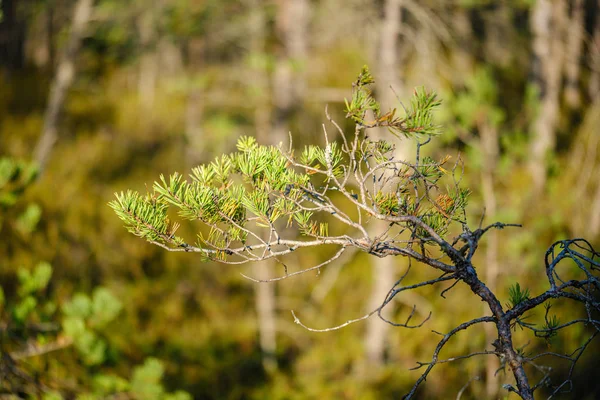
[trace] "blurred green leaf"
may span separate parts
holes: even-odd
[[[181,391],[175,391],[177,392],[171,394],[167,394],[162,398],[165,400],[192,400],[192,397],[189,393]]]
[[[75,339],[75,345],[76,347],[83,357],[84,361],[87,365],[98,365],[105,361],[107,346],[106,342],[97,336],[93,331],[85,330],[82,334]]]
[[[63,327],[65,334],[75,339],[79,337],[84,333],[86,329],[84,320],[79,317],[68,317],[63,320]]]
[[[44,400],[62,400],[65,398],[57,391],[50,391],[43,393],[43,394],[41,398]]]
[[[103,362],[105,359],[107,348],[107,343],[94,332],[88,329],[83,318],[78,316],[72,316],[64,319],[63,322],[63,328],[66,335],[70,336],[73,340],[76,348],[79,352],[87,365],[97,365]]]
[[[123,378],[112,375],[100,374],[93,377],[93,381],[92,385],[94,392],[100,395],[107,395],[115,393],[122,392],[129,390],[129,382]]]
[[[20,282],[20,286],[18,292],[20,296],[24,296],[46,288],[47,285],[52,275],[52,268],[50,264],[46,262],[40,262],[34,269],[32,274],[24,268],[18,269],[17,275]]]
[[[16,305],[13,309],[13,316],[16,321],[21,323],[25,322],[25,321],[28,316],[35,308],[37,304],[37,300],[32,296],[27,296]]]
[[[100,400],[100,396],[94,395],[96,394],[86,393],[82,393],[77,395],[76,400]]]
[[[96,289],[93,294],[91,318],[91,323],[96,327],[102,327],[114,319],[118,315],[122,308],[122,303],[107,289],[102,287]]]
[[[77,293],[70,302],[65,303],[62,307],[62,310],[65,315],[71,317],[78,317],[82,319],[86,319],[91,315],[92,311],[92,303],[88,296],[81,293]]]
[[[147,358],[143,365],[135,368],[131,382],[131,392],[138,397],[149,400],[161,399],[164,394],[164,390],[160,382],[164,372],[164,368],[161,362],[154,358]]]
[[[18,198],[19,197],[15,194],[11,192],[7,192],[5,193],[0,193],[0,205],[3,206],[8,207],[13,206],[16,202]]]
[[[16,224],[17,228],[22,234],[27,235],[31,234],[35,229],[40,219],[42,214],[42,210],[38,204],[33,203],[28,205],[26,209],[22,214],[17,217]]]

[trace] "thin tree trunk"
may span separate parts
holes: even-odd
[[[305,80],[302,71],[302,64],[306,59],[307,53],[308,26],[310,14],[310,5],[308,0],[279,0],[276,21],[276,32],[283,44],[277,57],[273,78],[273,102],[274,106],[273,127],[273,134],[281,140],[286,140],[288,134],[289,120],[293,115],[294,109],[298,107],[305,93]],[[294,64],[300,68],[293,69]]]
[[[264,5],[260,0],[249,0],[250,12],[250,56],[254,61],[251,73],[251,80],[256,90],[254,119],[257,141],[266,144],[276,144],[287,139],[287,120],[295,100],[292,72],[289,60],[289,54],[303,53],[306,31],[302,28],[306,25],[302,15],[293,15],[295,11],[294,3],[304,3],[304,1],[294,2],[279,2],[277,10],[277,23],[278,33],[283,44],[280,56],[276,62],[272,92],[269,88],[269,77],[264,63],[266,40],[266,19]],[[256,306],[259,323],[259,340],[263,357],[263,364],[266,370],[271,371],[276,369],[276,336],[277,331],[275,305],[275,295],[276,285],[272,283],[263,283],[256,286]],[[264,265],[256,267],[256,272],[258,279],[264,280],[269,278],[269,270],[276,266],[273,260]],[[269,92],[272,96],[275,115],[274,119],[269,99]]]
[[[567,105],[574,109],[580,106],[581,101],[580,94],[580,81],[581,61],[583,48],[585,23],[585,5],[583,0],[574,0],[572,6],[571,15],[568,21],[568,31],[565,62],[565,92],[564,94]]]
[[[251,8],[250,26],[251,34],[251,53],[259,62],[254,66],[252,80],[257,89],[257,105],[255,109],[255,119],[256,135],[259,142],[276,145],[287,140],[289,125],[288,120],[293,110],[299,103],[304,92],[304,79],[292,70],[292,61],[301,62],[306,58],[309,5],[307,0],[279,1],[277,11],[277,32],[283,44],[280,55],[276,63],[271,94],[274,109],[272,112],[268,96],[269,90],[269,78],[263,61],[265,54],[266,34],[265,30],[266,22],[264,4],[257,0],[250,0]],[[262,283],[257,286],[256,305],[259,322],[259,337],[263,358],[263,366],[269,371],[276,369],[276,339],[277,333],[275,303],[276,283]],[[256,269],[258,279],[269,279],[269,270],[275,267],[275,261],[270,261]]]
[[[375,316],[367,320],[366,332],[364,342],[366,359],[369,367],[380,367],[385,364],[386,340],[389,325]],[[367,304],[369,312],[380,306],[384,300],[393,283],[395,264],[398,260],[396,257],[386,257],[384,258],[378,258],[374,263],[372,267],[373,283],[370,296]],[[379,228],[386,228],[381,224],[377,224]]]
[[[490,9],[485,14],[483,23],[485,24],[485,37],[483,45],[484,57],[491,64],[499,66],[506,67],[511,63],[511,60],[514,56],[514,51],[509,45],[513,31],[511,18],[514,17],[511,15],[512,9],[509,2],[498,1],[490,4]]]
[[[56,59],[56,47],[54,43],[55,32],[54,19],[54,7],[47,7],[46,22],[47,36],[46,41],[48,57],[47,67],[51,72],[54,67]]]
[[[42,133],[35,149],[34,156],[39,166],[40,174],[45,168],[54,145],[58,137],[58,122],[60,114],[63,108],[67,92],[71,86],[75,76],[75,61],[86,29],[92,12],[93,4],[93,0],[78,0],[75,5],[72,25],[67,45],[60,57],[52,84],[44,118],[44,123]]]
[[[588,93],[593,102],[597,101],[600,97],[600,17],[596,15],[592,40],[589,46],[589,51],[590,75],[588,87]],[[597,10],[600,9],[600,0],[597,0]]]
[[[140,38],[142,53],[140,58],[138,82],[138,93],[141,105],[147,109],[151,108],[154,103],[156,83],[158,72],[158,65],[156,51],[157,32],[156,31],[156,20],[155,15],[157,6],[154,2],[150,2],[140,16],[137,22],[138,33]]]
[[[184,43],[179,52],[175,49],[170,50],[170,59],[166,61],[171,65],[172,71],[178,69],[178,65],[185,63],[188,84],[185,115],[184,148],[186,162],[189,167],[194,167],[203,161],[203,155],[206,148],[207,138],[203,129],[203,124],[205,104],[205,96],[204,85],[199,81],[198,77],[203,69],[204,61],[204,40],[196,38],[191,38]]]
[[[378,97],[382,105],[382,110],[386,110],[397,103],[394,92],[399,94],[403,92],[402,82],[399,76],[398,53],[398,46],[402,14],[402,0],[386,0],[384,4],[379,40],[377,87]],[[399,260],[393,257],[375,258],[373,268],[373,284],[367,305],[369,312],[382,304],[393,283],[394,271]],[[385,360],[386,340],[389,325],[378,318],[374,317],[367,320],[364,343],[366,360],[369,367],[379,367],[383,365]],[[407,159],[409,153],[405,150],[408,146],[400,145],[396,155],[401,159]],[[385,138],[388,133],[384,128],[375,133],[374,140]],[[375,224],[374,228],[378,231],[383,231],[388,227],[384,222]]]
[[[464,7],[459,6],[455,6],[452,15],[452,27],[456,35],[455,39],[457,43],[456,47],[451,53],[453,63],[455,72],[450,75],[451,79],[455,80],[455,84],[463,84],[465,79],[473,68],[474,63],[473,50],[473,46],[474,40],[472,27],[468,12]]]
[[[481,138],[480,140],[484,163],[481,177],[485,212],[488,221],[495,221],[495,217],[497,213],[497,201],[494,188],[494,172],[497,166],[499,152],[498,143],[498,135],[497,128],[487,123],[481,123],[479,129]],[[499,272],[498,255],[498,238],[495,230],[490,232],[486,240],[485,267],[485,282],[492,293],[496,293]],[[496,357],[488,357],[486,360],[486,398],[493,399],[498,396],[499,382],[496,372],[500,366]],[[486,339],[485,341],[490,347],[497,337],[497,330],[495,326],[491,324],[484,325]],[[486,313],[489,309],[487,303],[484,307]]]
[[[591,211],[590,216],[589,230],[592,238],[597,238],[600,233],[600,183],[596,182],[596,189],[592,203]]]
[[[264,144],[272,142],[271,132],[271,114],[268,96],[269,90],[267,72],[262,62],[265,53],[266,31],[265,33],[266,22],[264,6],[259,0],[249,0],[250,12],[249,24],[250,56],[256,60],[251,71],[251,79],[249,80],[254,86],[255,99],[254,122],[257,140]],[[276,352],[277,345],[276,336],[277,328],[276,324],[275,295],[276,284],[272,283],[260,283],[255,286],[256,291],[255,304],[258,320],[258,329],[259,343],[261,350],[263,367],[271,373],[277,369]],[[269,278],[269,270],[275,266],[274,262],[270,260],[255,267],[256,279],[265,280]]]
[[[395,97],[390,86],[398,93],[403,93],[402,83],[399,76],[399,66],[398,61],[399,51],[399,38],[401,26],[402,10],[402,6],[403,0],[386,0],[384,4],[383,17],[381,23],[381,27],[379,41],[378,68],[378,97],[385,108],[395,103]]]
[[[202,125],[204,102],[203,91],[198,84],[192,83],[192,87],[188,93],[186,105],[185,124],[185,131],[186,141],[185,145],[186,159],[189,166],[195,166],[200,162],[203,152],[203,144],[206,140],[203,133]]]
[[[533,38],[533,82],[538,92],[539,110],[532,124],[532,138],[530,146],[530,160],[529,167],[535,193],[540,193],[545,187],[547,176],[546,170],[548,154],[554,150],[556,139],[555,137],[559,114],[559,100],[564,48],[563,42],[564,38],[565,3],[563,1],[537,0],[532,10],[530,21]]]

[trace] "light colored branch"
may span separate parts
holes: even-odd
[[[58,123],[59,117],[64,105],[66,96],[68,91],[71,86],[75,76],[75,61],[92,12],[93,0],[78,0],[75,5],[73,16],[73,21],[67,45],[61,56],[57,66],[55,76],[51,84],[50,93],[46,110],[44,117],[44,123],[41,135],[35,149],[34,157],[38,164],[40,173],[44,170],[49,158],[54,145],[58,138]]]
[[[265,279],[256,279],[248,276],[242,273],[241,275],[245,278],[257,283],[265,283],[278,281],[282,280],[311,271],[318,270],[323,267],[338,259],[346,249],[348,247],[343,246],[335,255],[322,263],[312,267],[291,273],[280,277]]]
[[[72,338],[65,336],[59,336],[56,341],[41,346],[33,345],[29,345],[27,349],[25,350],[11,353],[11,357],[15,360],[21,360],[26,358],[39,356],[71,346],[73,342]]]

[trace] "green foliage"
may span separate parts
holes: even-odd
[[[63,315],[62,325],[54,324],[56,317],[54,313],[55,307],[47,307],[54,303],[46,301],[42,292],[46,289],[52,274],[52,267],[47,263],[42,262],[31,272],[22,268],[18,270],[19,285],[17,299],[5,298],[4,290],[0,285],[0,315],[7,324],[16,328],[3,329],[0,337],[4,343],[14,342],[16,338],[18,342],[8,347],[3,343],[3,351],[34,351],[29,357],[37,357],[37,349],[43,349],[45,345],[63,347],[68,346],[71,341],[86,366],[100,366],[107,360],[110,344],[103,334],[110,324],[114,321],[123,307],[120,302],[108,289],[101,287],[95,289],[91,297],[79,292],[60,307]],[[186,392],[167,393],[162,385],[163,367],[157,359],[148,359],[144,364],[134,370],[130,381],[115,375],[97,374],[90,371],[90,385],[77,388],[78,394],[77,399],[98,399],[121,393],[129,393],[137,398],[164,400],[187,400],[192,398]],[[42,398],[47,399],[63,399],[61,391],[44,389]],[[16,380],[10,384],[16,390],[28,392],[39,392],[39,389],[28,388],[28,382],[18,386]],[[42,321],[54,327],[36,333],[34,326]],[[25,343],[25,350],[20,348],[20,342]],[[11,316],[12,320],[6,320],[7,315]],[[31,327],[24,330],[19,327]]]
[[[167,217],[167,211],[168,205],[164,198],[159,199],[149,195],[142,197],[137,193],[132,191],[116,194],[117,201],[109,203],[120,218],[127,222],[127,227],[129,232],[152,241],[156,241],[177,240],[171,237],[173,232]],[[171,180],[171,188],[178,190],[182,187],[180,185],[181,179],[178,175],[174,175]]]
[[[0,157],[0,231],[4,230],[3,221],[4,214],[9,208],[13,212],[19,212],[19,210],[14,208],[18,200],[22,195],[26,187],[30,185],[36,177],[38,171],[36,166],[32,163],[7,157]],[[24,236],[31,234],[39,221],[41,214],[41,208],[36,203],[31,203],[15,218],[13,218],[15,230]]]
[[[367,66],[364,66],[358,78],[354,83],[351,101],[345,100],[346,108],[346,116],[362,127],[387,127],[391,133],[397,136],[401,135],[407,138],[424,138],[441,134],[440,127],[433,123],[433,112],[441,103],[434,92],[427,92],[423,87],[415,89],[409,109],[404,109],[405,113],[404,118],[396,117],[396,109],[391,110],[384,114],[381,113],[380,106],[373,96],[369,86],[373,84],[374,80]],[[372,122],[367,120],[373,118]]]
[[[17,229],[23,236],[31,235],[34,231],[37,225],[40,220],[42,213],[41,207],[37,204],[29,204],[22,214],[18,216],[15,223]]]
[[[119,313],[122,307],[121,303],[105,288],[97,288],[93,293],[91,298],[82,293],[77,293],[70,302],[65,303],[62,308],[63,313],[65,316],[62,323],[65,334],[73,339],[75,346],[82,356],[84,361],[88,365],[97,365],[102,363],[107,359],[108,343],[95,331],[103,328],[109,323],[114,320]]]
[[[37,300],[32,296],[27,296],[14,306],[12,312],[13,318],[17,324],[23,324],[27,318],[35,309],[37,305]]]
[[[498,105],[498,90],[496,80],[490,70],[485,68],[481,68],[476,70],[474,74],[467,79],[465,90],[458,93],[451,105],[452,109],[462,125],[469,129],[475,128],[483,121],[497,127],[504,121],[505,117],[504,113]]]
[[[191,396],[187,393],[180,391],[170,394],[166,393],[161,383],[164,372],[164,368],[159,360],[152,358],[147,358],[143,365],[138,367],[134,370],[130,386],[130,392],[137,398],[152,400],[191,400]]]
[[[102,374],[98,374],[93,377],[92,384],[92,391],[99,394],[104,395],[109,395],[114,393],[118,393],[125,392],[129,389],[130,383],[125,379],[117,376],[111,375]]]
[[[368,111],[372,112],[375,117],[379,119],[380,113],[380,107],[378,102],[372,97],[372,93],[369,87],[371,85],[375,82],[366,64],[362,69],[362,70],[357,79],[353,84],[353,89],[351,101],[349,102],[345,99],[347,118],[351,119],[358,124],[365,125],[364,117]]]
[[[404,120],[405,125],[396,126],[390,127],[391,133],[400,133],[407,137],[415,137],[420,138],[430,136],[436,136],[442,133],[441,126],[434,124],[433,111],[442,104],[435,92],[427,92],[422,86],[415,89],[411,102],[411,108],[406,113]]]
[[[529,288],[522,289],[518,282],[509,288],[509,308],[513,308],[525,301],[529,300],[530,296]]]
[[[16,270],[17,286],[7,294],[5,283],[0,286],[0,320],[2,324],[0,331],[0,369],[9,372],[0,374],[0,397],[6,393],[19,393],[49,400],[71,398],[67,393],[77,392],[77,399],[94,400],[121,393],[130,393],[141,398],[145,398],[138,378],[135,370],[132,382],[114,375],[97,374],[97,370],[87,370],[86,366],[99,367],[107,360],[111,345],[106,337],[106,332],[122,310],[122,304],[107,288],[97,287],[90,296],[79,292],[59,308],[62,313],[62,324],[56,323],[61,319],[51,292],[48,288],[53,272],[52,266],[46,262],[40,262],[31,270],[21,267]],[[0,209],[0,218],[11,211],[35,177],[36,169],[30,164],[2,158],[0,162],[0,196],[3,200]],[[77,351],[76,359],[82,359],[87,374],[80,380],[84,383],[75,388],[71,384],[67,391],[56,390],[57,384],[51,381],[57,373],[53,368],[57,363],[41,363],[42,368],[38,369],[38,359],[49,353],[72,345]],[[36,204],[29,204],[23,213],[7,221],[14,224],[21,233],[30,234],[34,231],[41,215],[41,208]],[[152,386],[159,395],[156,399],[191,399],[185,392],[167,393],[161,385],[162,371],[152,382]],[[69,378],[76,376],[75,371],[71,371]]]
[[[49,263],[41,262],[31,272],[23,268],[19,269],[17,274],[19,282],[19,287],[17,291],[18,295],[18,300],[14,305],[12,309],[12,316],[17,324],[23,325],[28,318],[36,309],[38,305],[38,301],[37,297],[47,286],[52,274],[52,268]]]
[[[417,217],[439,235],[445,235],[452,221],[464,223],[464,211],[469,193],[454,182],[446,195],[439,185],[443,178],[451,175],[443,166],[450,157],[438,161],[426,156],[415,164],[394,159],[394,145],[384,140],[373,142],[366,135],[357,137],[351,148],[344,137],[344,145],[326,138],[325,146],[306,145],[296,161],[293,151],[286,152],[280,147],[258,145],[254,138],[242,137],[238,140],[236,152],[218,157],[212,162],[193,168],[189,181],[176,172],[167,179],[163,175],[153,186],[154,192],[144,196],[132,191],[118,193],[110,204],[129,231],[149,241],[171,248],[202,252],[206,257],[221,261],[233,254],[244,257],[243,253],[257,245],[270,250],[272,245],[262,241],[252,227],[268,229],[272,238],[278,237],[282,227],[278,220],[285,221],[285,228],[295,224],[302,235],[326,240],[330,232],[328,223],[316,216],[324,211],[333,216],[342,212],[331,200],[332,192],[339,192],[350,199],[357,199],[356,190],[366,194],[375,212],[392,217],[408,215]],[[347,117],[356,122],[358,132],[377,127],[388,127],[393,134],[418,139],[440,134],[439,127],[433,123],[433,112],[440,104],[435,95],[421,88],[416,90],[405,118],[394,118],[394,109],[382,117],[378,102],[372,97],[369,86],[375,81],[365,66],[354,84],[352,101],[347,103]],[[182,219],[201,221],[205,226],[199,229],[196,248],[175,234],[180,224],[169,222],[168,206],[174,206]],[[430,240],[427,228],[413,226],[418,238]],[[372,175],[371,187],[365,188],[367,179],[359,180],[362,174]],[[364,122],[368,111],[377,119],[371,123]],[[412,223],[397,223],[409,227]]]
[[[32,273],[25,269],[20,269],[18,272],[18,276],[20,284],[19,290],[18,292],[20,296],[25,296],[41,290],[45,289],[52,275],[52,268],[50,264],[46,262],[40,262],[34,269]]]
[[[154,185],[155,194],[144,197],[132,191],[117,194],[117,200],[109,204],[126,223],[129,231],[148,240],[179,246],[185,246],[183,240],[173,235],[179,225],[171,225],[167,217],[167,208],[169,204],[180,208],[178,213],[183,219],[200,220],[213,228],[209,237],[200,239],[220,246],[236,241],[244,242],[247,234],[241,230],[249,220],[254,220],[258,226],[266,227],[282,217],[288,217],[288,223],[296,209],[293,205],[309,192],[304,188],[310,180],[309,175],[298,173],[289,167],[290,161],[279,149],[273,146],[258,146],[252,138],[242,137],[238,142],[239,152],[219,157],[209,164],[193,168],[190,183],[177,173],[173,174],[168,180],[164,177]],[[313,159],[326,166],[328,157],[331,167],[337,169],[342,157],[337,145],[332,145],[326,155],[323,149],[314,151]],[[226,230],[217,227],[218,223],[229,225]]]
[[[64,398],[58,391],[50,390],[52,391],[45,392],[42,397],[43,400],[63,400]]]
[[[37,168],[34,164],[23,161],[19,161],[11,158],[1,157],[0,160],[0,207],[4,207],[4,208],[12,206],[16,203],[18,197],[35,178],[38,172]]]

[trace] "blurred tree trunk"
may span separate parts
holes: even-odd
[[[455,34],[456,45],[451,53],[452,60],[454,66],[454,70],[450,78],[455,84],[463,84],[466,78],[473,69],[474,63],[474,44],[476,41],[473,34],[473,30],[468,10],[461,6],[455,5],[451,15],[451,25]]]
[[[591,42],[589,46],[589,61],[591,73],[590,76],[588,90],[589,95],[593,102],[600,99],[600,18],[597,13],[594,23],[594,28]],[[596,10],[600,10],[600,0],[597,0]]]
[[[0,20],[0,66],[5,68],[10,71],[19,70],[23,68],[25,63],[25,53],[24,48],[26,29],[26,22],[24,18],[20,16],[17,8],[18,0],[2,0],[0,3],[0,13],[2,16]]]
[[[589,192],[585,190],[591,188],[594,192],[589,209],[588,213],[584,212],[584,220],[582,224],[582,230],[587,230],[592,238],[599,238],[600,232],[600,182],[598,179],[598,172],[600,169],[600,136],[597,129],[600,123],[600,97],[597,96],[596,101],[588,108],[581,132],[585,132],[585,136],[579,140],[584,143],[585,153],[579,160],[579,167],[575,174],[579,179],[578,185],[580,195],[578,199],[586,198]],[[581,173],[582,169],[586,171],[585,175]],[[588,208],[584,206],[584,211]]]
[[[585,110],[583,120],[579,128],[568,157],[567,171],[564,175],[564,179],[570,183],[573,188],[570,196],[577,204],[581,204],[581,199],[589,200],[584,207],[573,208],[578,211],[571,214],[568,220],[572,231],[585,233],[585,235],[593,238],[600,233],[600,182],[597,175],[600,168],[600,136],[597,129],[600,124],[600,97]]]
[[[386,0],[383,5],[381,27],[379,34],[376,87],[379,99],[384,110],[395,105],[398,106],[394,91],[399,94],[404,92],[398,63],[399,41],[402,19],[403,0]],[[373,266],[373,284],[367,305],[369,311],[379,307],[383,302],[393,283],[395,270],[399,259],[394,257],[387,257],[383,258],[375,258]],[[386,340],[389,325],[375,316],[367,320],[364,342],[367,362],[367,367],[379,367],[383,365],[385,360]],[[403,142],[396,151],[398,159],[407,159],[409,154]],[[380,129],[374,136],[373,140],[384,139],[389,133],[384,129]],[[374,229],[383,232],[387,227],[387,223],[376,223]]]
[[[158,66],[156,50],[156,45],[158,37],[156,23],[157,25],[156,17],[158,4],[152,1],[146,5],[136,21],[138,33],[140,40],[140,45],[142,53],[140,59],[138,81],[138,93],[141,105],[147,109],[151,108],[154,102],[156,83],[158,72]]]
[[[264,6],[260,0],[247,0],[251,9],[250,13],[249,26],[250,33],[249,37],[250,41],[249,55],[250,75],[247,81],[251,86],[251,90],[252,99],[256,105],[254,111],[254,122],[257,140],[264,144],[273,142],[270,137],[272,112],[271,112],[269,78],[268,72],[266,44],[267,38],[267,23]]]
[[[269,77],[267,73],[266,54],[266,28],[267,24],[264,3],[257,0],[249,0],[251,7],[250,26],[251,36],[250,53],[252,72],[251,80],[255,88],[256,105],[254,118],[258,142],[275,145],[288,140],[289,120],[303,98],[305,81],[301,71],[306,58],[307,48],[309,13],[309,0],[282,0],[277,2],[277,8],[275,29],[281,45],[277,54],[271,90],[269,90]],[[256,304],[259,321],[259,333],[264,365],[267,370],[276,369],[276,327],[275,294],[276,285],[272,283],[257,284]],[[275,260],[263,265],[257,266],[257,279],[269,279],[269,271],[275,267]],[[272,106],[270,105],[269,92],[272,97]]]
[[[248,81],[253,90],[255,107],[254,112],[254,122],[257,140],[262,144],[271,144],[276,141],[271,132],[271,106],[269,102],[269,79],[264,61],[266,56],[266,51],[265,47],[267,38],[266,27],[267,26],[264,5],[260,0],[247,0],[250,7],[249,30],[251,75]],[[266,371],[273,372],[277,367],[276,353],[277,345],[277,334],[275,302],[276,283],[260,283],[255,286],[256,291],[255,304],[258,320],[258,333],[263,365]],[[268,279],[270,270],[275,267],[275,261],[270,260],[255,266],[256,278],[262,280]]]
[[[308,26],[310,14],[310,5],[308,0],[277,0],[277,12],[275,24],[276,33],[282,44],[276,54],[276,62],[272,84],[274,109],[273,132],[278,142],[287,140],[289,120],[303,99],[305,90],[305,82],[303,70],[307,56]]]
[[[509,2],[499,2],[491,2],[489,9],[483,13],[483,21],[485,33],[485,37],[483,43],[483,56],[487,63],[507,67],[511,64],[513,57],[515,57],[514,50],[511,46],[511,42],[516,39],[512,36],[514,33],[512,9]]]
[[[571,14],[568,23],[567,34],[568,32],[565,61],[565,91],[564,93],[566,104],[573,109],[579,108],[581,102],[580,93],[580,72],[585,30],[585,5],[583,0],[573,0],[572,5]]]
[[[491,223],[495,222],[495,218],[497,213],[497,203],[494,179],[494,172],[497,167],[499,154],[498,135],[497,128],[486,120],[480,122],[478,128],[480,135],[480,147],[483,154],[483,163],[481,177],[482,188],[485,212],[486,219]],[[495,292],[497,289],[497,285],[499,273],[498,252],[498,238],[496,230],[489,232],[486,242],[485,265],[485,282],[489,289]],[[487,357],[486,362],[486,398],[491,399],[497,398],[499,387],[499,380],[496,372],[500,367],[497,357]],[[484,326],[486,339],[485,342],[487,346],[491,347],[492,342],[496,339],[498,335],[494,325],[490,324]],[[489,312],[489,307],[484,307],[485,313]]]
[[[67,92],[72,84],[75,76],[75,61],[92,12],[93,4],[93,0],[77,0],[74,9],[73,20],[67,44],[59,59],[54,78],[51,84],[49,97],[44,117],[44,122],[42,132],[34,153],[34,157],[39,166],[40,174],[44,169],[47,163],[54,145],[57,139],[58,124],[59,116],[63,108]]]
[[[205,98],[204,88],[198,77],[198,73],[202,70],[204,59],[204,40],[197,38],[192,38],[187,40],[183,48],[186,55],[187,79],[187,94],[185,114],[185,153],[188,166],[193,167],[199,164],[205,151],[206,138],[204,134],[202,124],[204,116]]]
[[[56,48],[54,38],[56,31],[54,23],[54,7],[47,7],[46,22],[47,36],[46,40],[48,57],[48,67],[51,71],[55,65],[56,57]]]
[[[547,177],[547,157],[553,151],[556,141],[556,131],[560,111],[559,104],[563,61],[566,13],[566,5],[564,1],[537,0],[532,8],[530,18],[530,25],[533,36],[533,51],[532,82],[537,91],[538,97],[538,110],[531,126],[530,159],[529,168],[533,183],[534,192],[539,193],[544,189]]]
[[[201,162],[203,151],[203,143],[206,139],[203,134],[202,124],[204,104],[204,97],[202,88],[194,82],[191,82],[191,87],[188,92],[187,96],[185,118],[185,125],[186,145],[185,147],[187,164],[192,167]]]

